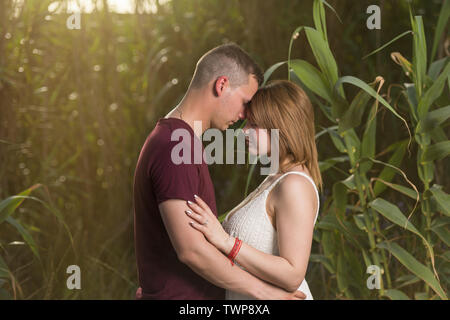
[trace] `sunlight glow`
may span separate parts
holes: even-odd
[[[56,1],[52,3],[47,7],[50,12],[58,13],[66,11],[69,12],[77,12],[90,13],[97,7],[100,11],[103,7],[103,1],[87,0],[68,0],[61,3],[61,1]],[[126,14],[130,14],[135,12],[136,8],[136,0],[107,0],[108,6],[111,12]],[[157,7],[154,0],[149,0],[147,1],[142,1],[140,13],[157,13]],[[165,3],[170,0],[160,1],[161,4]],[[64,10],[65,7],[68,10]]]

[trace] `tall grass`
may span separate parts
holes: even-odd
[[[332,10],[325,2],[279,0],[243,1],[177,0],[158,5],[158,13],[145,14],[138,7],[151,0],[139,0],[136,12],[130,15],[116,14],[105,9],[82,15],[81,30],[67,30],[66,25],[65,1],[29,0],[23,2],[4,0],[0,5],[0,299],[132,299],[137,283],[133,241],[132,188],[134,168],[140,148],[158,118],[166,114],[181,98],[188,84],[198,58],[212,47],[230,40],[242,45],[264,67],[286,58],[287,42],[295,25],[315,25],[302,28],[298,40],[292,42],[292,57],[300,55],[302,59],[289,59],[290,77],[304,86],[320,112],[316,112],[318,127],[317,139],[325,185],[320,218],[315,233],[312,260],[307,276],[315,298],[392,298],[401,291],[411,298],[436,298],[440,289],[448,292],[448,235],[447,231],[448,181],[445,147],[448,132],[447,109],[448,85],[441,81],[448,62],[442,59],[443,46],[439,34],[445,31],[445,15],[440,16],[425,64],[427,72],[423,75],[423,61],[416,66],[421,73],[422,92],[415,91],[416,81],[412,72],[416,59],[409,62],[399,54],[393,54],[394,61],[402,65],[396,70],[386,61],[378,62],[386,47],[366,60],[356,60],[373,49],[372,42],[365,40],[368,30],[359,30],[358,25],[364,25],[366,2],[329,1],[335,11],[325,22],[325,10]],[[224,212],[241,201],[246,189],[250,190],[262,177],[245,181],[251,167],[213,164],[210,169],[215,186],[219,212]],[[385,1],[383,38],[401,34],[413,20],[421,30],[420,21],[409,17],[402,5],[392,7]],[[383,291],[369,291],[365,286],[367,262],[383,267]],[[81,267],[81,290],[68,290],[66,268],[73,263]],[[403,248],[428,270],[417,275],[402,263],[404,255],[392,242]],[[423,119],[412,112],[420,100],[430,101],[429,89],[435,85],[436,99],[431,102]],[[266,77],[284,77],[285,62],[267,70]],[[48,5],[55,1],[64,13],[48,12]],[[404,44],[411,40],[410,32],[389,46]],[[427,12],[435,13],[435,3],[423,2]],[[422,132],[425,151],[419,156],[419,142]],[[403,71],[410,73],[410,84],[403,84],[405,76]],[[406,229],[400,212],[406,219],[413,211]],[[430,21],[424,17],[425,30],[430,29]],[[314,50],[301,45],[303,38]],[[359,79],[339,75],[358,74]]]
[[[337,298],[352,299],[388,298],[393,299],[447,299],[449,244],[448,232],[450,197],[439,184],[433,183],[435,161],[448,157],[450,151],[449,140],[445,133],[446,120],[450,117],[447,80],[450,75],[450,66],[448,57],[430,63],[427,73],[427,49],[422,16],[414,16],[410,10],[412,32],[405,32],[401,36],[412,34],[412,64],[399,53],[392,53],[393,60],[399,64],[414,83],[399,85],[406,100],[401,102],[408,107],[395,108],[380,94],[385,80],[379,75],[374,75],[375,80],[368,84],[355,76],[339,76],[339,69],[328,42],[324,5],[331,6],[323,0],[315,0],[313,8],[314,27],[299,26],[292,35],[288,56],[289,78],[299,83],[309,92],[315,103],[332,123],[317,134],[317,139],[328,134],[337,153],[321,162],[321,170],[324,175],[333,167],[342,173],[342,179],[333,183],[331,197],[324,203],[314,236],[320,247],[320,253],[311,254],[311,260],[321,263],[332,279],[331,291]],[[406,133],[399,141],[393,141],[385,150],[378,150],[377,131],[379,127],[379,107],[385,108],[396,120],[398,129]],[[306,35],[307,41],[313,53],[317,67],[304,60],[291,58],[291,49],[294,41],[303,30]],[[409,158],[417,158],[417,172],[422,185],[414,184],[401,168],[402,161],[407,152]],[[369,290],[366,280],[370,275],[365,273],[374,265],[381,269],[381,282],[379,290]],[[442,34],[444,21],[448,20],[449,2],[445,1],[442,6],[437,32]],[[346,95],[344,85],[352,85],[359,90],[353,95]],[[441,34],[434,36],[433,49],[434,53]],[[267,76],[283,63],[278,63],[268,70]],[[392,182],[397,175],[399,182]],[[392,155],[385,160],[385,154]]]

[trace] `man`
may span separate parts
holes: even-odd
[[[193,160],[194,148],[188,148],[192,151],[190,163],[175,164],[171,157],[173,148],[180,141],[171,141],[172,131],[179,129],[187,130],[191,135],[190,146],[200,143],[203,152],[203,147],[199,139],[203,132],[209,128],[227,129],[233,122],[244,118],[245,105],[249,102],[263,80],[262,72],[245,51],[235,44],[227,44],[215,48],[203,55],[198,62],[189,87],[182,101],[165,118],[160,119],[148,137],[141,151],[135,172],[134,191],[134,199],[135,245],[140,288],[135,296],[139,299],[225,299],[225,289],[234,291],[260,299],[302,299],[306,296],[299,291],[288,292],[263,281],[236,266],[232,266],[227,258],[206,240],[203,235],[187,225],[190,221],[184,213],[188,208],[186,201],[194,201],[193,194],[199,195],[208,205],[217,217],[217,212],[213,185],[209,173],[207,165],[202,158],[200,164]],[[200,121],[202,126],[194,126],[194,121]]]

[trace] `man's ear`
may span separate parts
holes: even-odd
[[[216,79],[213,89],[215,91],[213,92],[216,97],[220,97],[225,90],[228,85],[229,85],[229,81],[227,77],[225,76],[221,76]]]

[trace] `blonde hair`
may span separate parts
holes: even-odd
[[[314,111],[311,103],[307,95],[299,86],[292,82],[285,80],[273,80],[267,85],[259,89],[253,97],[246,112],[246,118],[258,127],[266,129],[279,129],[279,143],[280,171],[283,173],[287,172],[290,168],[296,165],[305,165],[308,169],[314,182],[319,189],[322,189],[322,180],[318,162],[318,156],[315,139]],[[289,159],[292,158],[287,163],[283,164],[282,162]]]

